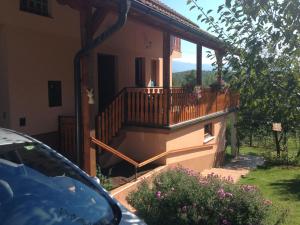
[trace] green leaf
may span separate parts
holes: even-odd
[[[200,14],[197,18],[197,20],[200,20],[202,16],[202,14]]]
[[[220,5],[218,8],[217,13],[219,13],[224,7],[224,5]]]
[[[191,11],[197,6],[193,5],[192,8],[191,6],[189,10]]]
[[[225,7],[231,8],[231,0],[226,0],[225,5],[227,6]]]

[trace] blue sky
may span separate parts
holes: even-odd
[[[194,8],[191,12],[189,9],[192,5],[188,6],[187,4],[187,0],[160,0],[164,3],[172,8],[192,21],[199,25],[201,29],[206,30],[207,30],[208,25],[197,20],[198,14],[199,16],[199,10]],[[195,44],[184,41],[182,41],[182,57],[181,59],[177,59],[177,61],[188,62],[195,64],[196,62],[196,46]],[[223,4],[225,0],[198,0],[198,5],[199,5],[204,8],[205,13],[208,9],[212,9],[214,11],[209,15],[211,15],[216,17],[216,12],[219,5]],[[205,53],[207,49],[203,48],[203,64],[209,64],[212,62],[207,58]]]

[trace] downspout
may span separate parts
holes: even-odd
[[[92,43],[83,48],[77,52],[74,58],[74,66],[75,98],[75,108],[76,130],[75,136],[76,144],[76,158],[78,165],[82,165],[81,153],[83,148],[82,115],[82,104],[81,81],[81,64],[80,62],[82,57],[89,54],[92,50],[101,44],[116,32],[120,30],[125,24],[127,20],[127,16],[130,8],[131,2],[130,0],[119,0],[119,16],[117,21],[110,27],[93,40]]]

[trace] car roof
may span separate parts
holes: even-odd
[[[0,129],[0,146],[14,144],[27,143],[31,143],[32,141],[33,140],[28,137],[19,133],[7,129],[1,128]]]

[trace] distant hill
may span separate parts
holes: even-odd
[[[174,87],[181,87],[189,83],[196,83],[196,71],[194,70],[190,70],[188,71],[173,73],[172,82]],[[204,87],[208,87],[210,84],[214,82],[216,78],[215,73],[216,72],[210,71],[202,71],[202,83]]]
[[[172,65],[172,69],[174,73],[188,71],[194,70],[196,69],[196,65],[192,63],[188,63],[176,61],[173,61]],[[206,71],[212,71],[213,67],[209,64],[203,64],[202,67],[203,70]]]

